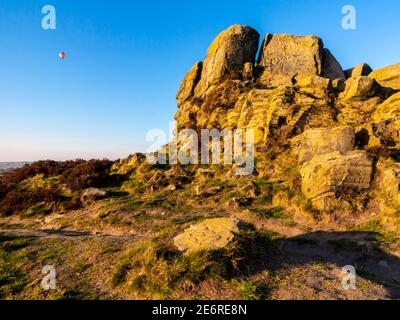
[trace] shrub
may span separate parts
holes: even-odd
[[[21,190],[13,190],[8,192],[3,198],[0,202],[0,215],[10,215],[19,211],[25,210],[38,203],[43,202],[48,204],[52,204],[62,202],[63,198],[60,194],[57,188],[38,188],[31,191]]]
[[[239,295],[242,300],[264,300],[267,296],[267,288],[262,284],[258,284],[248,280],[241,279],[240,281],[236,281]]]
[[[39,174],[43,174],[46,176],[50,176],[59,175],[69,169],[77,166],[85,162],[84,160],[80,160],[60,162],[49,160],[43,161],[38,161],[13,170],[5,174],[2,180],[6,185],[13,184],[17,184],[21,182],[26,179],[33,177]]]
[[[60,182],[66,184],[71,189],[76,191],[92,187],[101,187],[105,185],[109,180],[109,172],[113,162],[108,160],[92,160],[80,163],[70,168],[63,172],[61,176]]]
[[[1,199],[7,194],[8,190],[7,184],[2,180],[4,179],[0,179],[0,199]]]
[[[28,216],[34,214],[46,212],[56,205],[62,204],[64,209],[68,210],[76,208],[80,206],[80,200],[76,193],[69,200],[61,195],[59,189],[55,186],[36,186],[27,190],[21,187],[20,183],[38,175],[44,175],[45,178],[52,177],[60,177],[59,181],[66,184],[72,191],[77,191],[91,187],[99,187],[109,181],[109,171],[113,162],[106,160],[92,160],[88,161],[80,160],[59,162],[55,161],[48,160],[44,161],[38,161],[6,173],[5,175],[0,177],[0,215],[10,215],[14,213],[32,209]]]

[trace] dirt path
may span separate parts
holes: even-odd
[[[290,227],[284,219],[261,219],[245,213],[236,213],[231,215],[243,221],[251,222],[257,229],[271,231],[281,234],[284,238],[277,240],[280,251],[276,262],[271,261],[267,269],[276,274],[277,288],[274,297],[281,299],[302,299],[306,298],[325,299],[387,299],[400,299],[400,257],[377,241],[369,233],[359,232],[307,231],[298,225]],[[115,234],[105,231],[70,229],[58,229],[49,227],[45,229],[16,228],[12,229],[0,229],[0,235],[6,235],[20,237],[30,237],[40,239],[60,239],[77,240],[81,246],[80,239],[100,239],[99,246],[115,242],[127,247],[135,241],[151,238],[149,235],[137,234]],[[365,280],[371,281],[371,288],[351,293],[344,292],[340,286],[342,266],[351,265],[356,267],[358,276]],[[91,264],[98,266],[103,263],[104,256],[99,255],[90,257]],[[108,267],[115,264],[115,260],[105,263],[104,270],[110,271]],[[82,249],[73,254],[77,256],[85,253],[87,249]],[[104,282],[103,277],[97,276],[100,284]],[[111,255],[110,259],[114,259]]]
[[[127,240],[141,240],[147,238],[146,236],[138,235],[118,235],[108,234],[100,232],[95,232],[79,230],[63,230],[47,229],[41,230],[19,229],[11,229],[7,230],[0,230],[0,235],[6,235],[22,237],[45,238],[75,238],[100,237],[104,237],[112,239]]]

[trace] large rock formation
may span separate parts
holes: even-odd
[[[337,112],[331,105],[332,79],[344,79],[344,74],[340,65],[328,50],[323,47],[322,40],[314,36],[273,35],[267,33],[259,54],[258,63],[254,65],[257,52],[259,36],[255,30],[245,26],[235,25],[218,35],[208,50],[204,63],[196,63],[184,79],[177,95],[179,109],[176,117],[178,129],[189,128],[197,130],[205,128],[252,128],[256,130],[256,140],[263,143],[270,137],[277,137],[281,128],[286,127],[287,136],[299,133],[310,127],[333,125]]]
[[[322,40],[314,36],[298,36],[282,34],[266,34],[256,62],[259,34],[250,27],[235,25],[220,34],[209,48],[204,63],[197,62],[184,79],[177,95],[179,109],[175,116],[178,130],[189,128],[199,131],[206,128],[224,129],[249,128],[254,129],[256,145],[262,150],[265,145],[284,146],[291,145],[291,152],[298,156],[304,194],[321,208],[332,207],[326,202],[338,197],[341,191],[347,188],[358,191],[370,189],[374,161],[361,150],[355,152],[355,148],[380,150],[400,147],[400,94],[395,92],[400,89],[400,66],[396,65],[374,71],[366,64],[361,64],[345,72],[330,51],[324,47]],[[393,154],[390,150],[383,154]]]

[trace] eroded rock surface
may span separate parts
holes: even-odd
[[[246,63],[254,63],[258,49],[259,35],[253,28],[246,26],[238,25],[234,25],[218,35],[207,51],[207,55],[204,61],[200,80],[196,87],[195,92],[197,96],[202,96],[207,89],[212,85],[224,80],[241,80],[243,76],[243,70]]]
[[[345,153],[354,150],[355,142],[355,131],[353,127],[347,126],[342,127],[328,128],[320,128],[310,129],[306,131],[299,137],[298,146],[299,162],[302,163],[310,160],[315,156],[335,152]]]
[[[188,229],[174,238],[174,243],[177,248],[185,254],[189,254],[197,251],[208,250],[214,250],[226,247],[233,239],[235,234],[239,232],[238,224],[239,220],[232,218],[216,218],[212,219],[209,219],[200,223],[193,225]]]
[[[371,187],[372,169],[372,160],[368,158],[364,151],[354,151],[344,154],[337,152],[316,156],[311,160],[303,164],[301,169],[302,183],[302,191],[308,198],[313,200],[320,209],[326,209],[325,204],[325,200],[331,198],[336,198],[340,192],[359,191],[367,190]]]
[[[393,202],[395,205],[399,206],[400,204],[400,164],[396,164],[398,165],[393,165],[388,168],[385,169],[382,175],[382,180],[381,187],[387,197],[389,201]]]
[[[370,77],[374,79],[383,87],[391,88],[392,89],[396,90],[400,90],[400,64],[397,64],[389,66],[379,69],[378,69],[369,74],[369,78]]]
[[[95,201],[103,198],[106,196],[107,192],[103,190],[101,190],[97,188],[89,188],[85,190],[84,190],[81,195],[81,202],[85,205],[90,205],[94,203]]]
[[[355,78],[359,78],[364,76],[368,76],[373,70],[372,69],[368,64],[364,63],[363,63],[361,64],[360,64],[355,67],[344,71],[346,78],[351,78],[351,77]]]

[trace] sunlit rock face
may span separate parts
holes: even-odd
[[[292,155],[297,157],[302,176],[304,194],[321,208],[335,207],[330,197],[336,198],[339,191],[348,188],[362,192],[371,188],[371,174],[374,170],[374,160],[363,149],[400,148],[400,114],[399,109],[400,71],[399,64],[373,71],[365,62],[345,71],[329,49],[325,48],[322,40],[315,36],[299,36],[284,34],[266,34],[259,49],[259,34],[252,27],[235,25],[222,32],[212,43],[203,62],[196,62],[184,79],[177,95],[178,111],[175,116],[178,130],[189,128],[199,132],[203,129],[254,129],[254,142],[262,151],[264,146],[290,146]],[[318,187],[322,182],[326,187]]]

